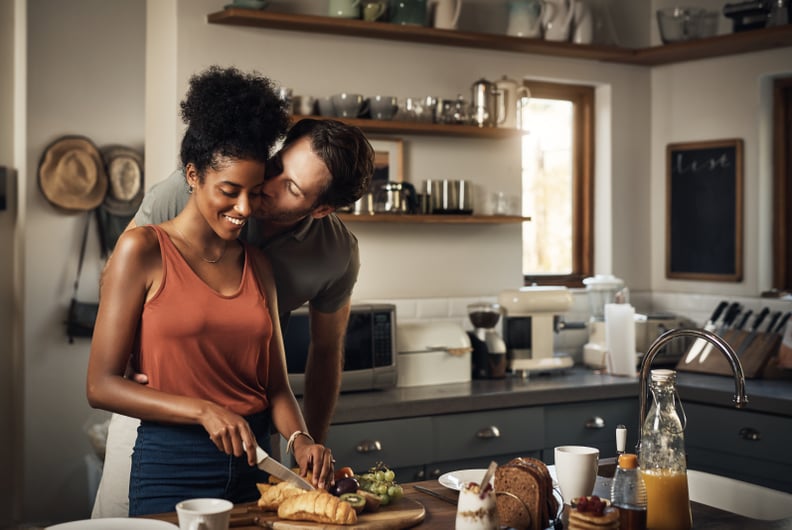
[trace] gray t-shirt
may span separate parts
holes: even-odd
[[[309,216],[290,230],[267,239],[262,236],[258,222],[251,217],[244,237],[267,255],[272,265],[278,296],[279,311],[284,320],[292,310],[308,302],[318,311],[329,313],[336,311],[349,300],[359,272],[359,253],[357,239],[334,213],[316,220]],[[182,171],[175,171],[166,179],[156,184],[145,194],[141,205],[134,218],[136,225],[158,224],[174,217],[185,207],[189,198],[188,188]]]

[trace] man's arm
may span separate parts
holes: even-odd
[[[303,413],[309,432],[318,443],[324,443],[326,439],[340,389],[345,335],[352,302],[348,302],[334,313],[324,313],[310,307],[310,327],[311,339],[305,373],[305,390],[303,400]]]

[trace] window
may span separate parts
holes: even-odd
[[[532,218],[531,222],[523,224],[523,274],[525,284],[550,284],[582,287],[582,279],[592,274],[593,266],[593,117],[594,87],[525,81],[524,85],[531,91],[531,97],[522,114],[524,135],[522,145],[522,214]]]

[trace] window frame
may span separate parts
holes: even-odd
[[[773,233],[773,281],[772,288],[782,292],[792,292],[792,231],[789,227],[792,222],[792,214],[789,210],[792,206],[792,158],[789,153],[792,148],[792,77],[775,79],[773,87]]]
[[[523,85],[529,89],[531,97],[568,101],[573,104],[573,186],[572,273],[564,275],[524,275],[524,285],[563,285],[569,287],[583,287],[582,280],[593,274],[594,239],[594,148],[595,142],[594,107],[595,87],[591,86],[566,84],[540,81],[524,80]]]

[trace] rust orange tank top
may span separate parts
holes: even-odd
[[[189,266],[168,236],[159,226],[149,225],[157,234],[162,257],[162,277],[158,292],[144,305],[141,324],[141,371],[148,376],[150,386],[169,393],[206,399],[221,405],[240,415],[247,415],[265,410],[268,406],[266,392],[268,381],[269,345],[273,330],[268,304],[259,287],[247,245],[243,243],[245,259],[241,282],[237,291],[229,296],[222,295],[207,285]]]

